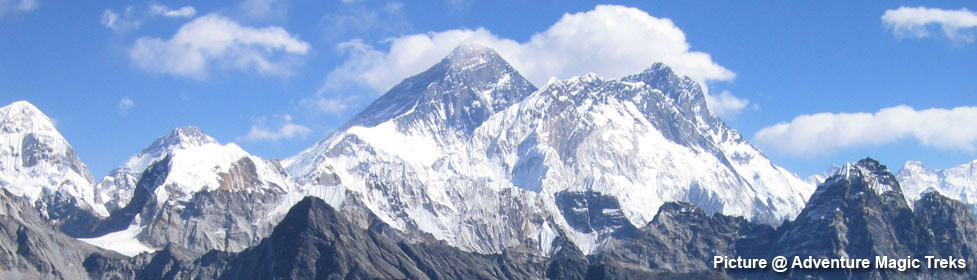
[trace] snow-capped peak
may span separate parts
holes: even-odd
[[[203,131],[196,127],[190,126],[184,126],[175,128],[165,135],[159,138],[146,149],[152,149],[157,148],[164,149],[172,147],[179,147],[184,148],[192,146],[198,146],[208,144],[218,143],[218,141],[203,132]]]
[[[0,116],[3,116],[0,120],[0,132],[5,133],[17,133],[39,131],[53,132],[57,133],[54,125],[50,118],[43,113],[36,107],[32,104],[26,101],[17,101],[0,108]]]
[[[896,175],[907,200],[911,206],[913,202],[921,198],[923,194],[935,191],[940,193],[945,196],[959,200],[970,206],[972,210],[977,210],[977,161],[967,163],[947,169],[938,170],[929,168],[919,161],[909,161],[904,164],[902,170]]]
[[[104,242],[119,236],[157,248],[173,242],[198,253],[210,250],[239,251],[252,245],[265,236],[279,217],[275,211],[289,193],[296,193],[300,191],[277,161],[268,161],[250,154],[234,143],[222,144],[195,127],[180,127],[171,131],[117,168],[99,184],[99,197],[106,207],[114,209],[107,223],[91,231],[94,235],[108,234],[89,241],[109,249],[117,249]]]
[[[475,43],[465,42],[456,47],[444,60],[446,62],[454,69],[466,69],[477,65],[499,60],[502,58],[494,50]]]
[[[827,179],[826,183],[839,180],[846,180],[850,182],[860,180],[864,182],[868,187],[879,195],[892,191],[901,193],[901,189],[898,182],[893,174],[888,170],[886,166],[871,158],[866,158],[854,163],[849,162],[843,165],[835,175]]]
[[[150,165],[168,156],[173,156],[170,162],[174,165],[173,174],[182,172],[188,175],[183,178],[173,176],[172,180],[189,180],[189,182],[180,182],[180,185],[188,186],[188,194],[198,191],[204,186],[214,188],[219,185],[217,176],[215,172],[226,172],[230,165],[243,158],[253,157],[235,144],[222,145],[215,139],[196,127],[177,127],[158,139],[118,167],[112,170],[97,186],[97,201],[110,210],[122,208],[129,202],[141,174]],[[264,161],[255,157],[253,161]]]
[[[592,73],[560,81],[552,80],[542,89],[536,90],[492,50],[464,44],[435,66],[398,84],[328,138],[284,162],[299,183],[316,186],[323,182],[339,182],[351,191],[363,196],[365,205],[398,230],[416,228],[464,249],[494,253],[547,227],[573,232],[561,209],[578,209],[567,205],[558,205],[554,198],[565,192],[591,192],[621,202],[613,216],[633,225],[646,225],[664,202],[681,200],[696,203],[709,213],[720,212],[775,224],[796,214],[815,188],[774,164],[706,108],[702,88],[690,78],[678,76],[663,64],[656,64],[644,72],[618,80],[602,78]],[[596,246],[600,233],[575,232],[569,238],[586,252]],[[542,225],[541,215],[555,218],[547,225]]]
[[[33,105],[25,101],[18,101],[0,108],[0,182],[0,186],[19,196],[25,197],[40,210],[45,217],[54,221],[65,217],[80,208],[101,215],[107,215],[106,211],[95,205],[93,186],[94,181],[88,170],[62,135],[58,132],[50,118]],[[65,202],[72,199],[77,200]]]
[[[388,121],[395,120],[398,130],[407,130],[409,126],[430,126],[435,129],[459,130],[468,133],[490,115],[520,100],[536,89],[532,84],[516,71],[493,50],[472,44],[467,44],[458,47],[447,57],[429,69],[417,75],[408,78],[393,87],[343,126],[340,131],[356,126],[372,127]]]
[[[900,172],[901,174],[903,171],[908,172],[924,172],[929,171],[931,170],[922,163],[923,162],[917,161],[907,161]]]
[[[671,67],[661,62],[654,62],[651,66],[647,68],[637,75],[656,76],[661,77],[678,78],[678,75],[675,74]]]

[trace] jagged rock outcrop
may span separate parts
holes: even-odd
[[[120,261],[124,260],[124,256],[89,245],[74,239],[60,232],[46,221],[28,201],[3,189],[0,189],[0,278],[5,279],[88,279],[88,274],[81,265],[85,259],[93,255],[112,260]]]
[[[963,204],[935,193],[927,194],[916,203],[915,209],[909,207],[896,178],[885,166],[872,159],[865,159],[855,163],[846,164],[834,175],[821,184],[797,219],[778,228],[776,243],[764,250],[770,257],[779,255],[791,258],[795,256],[821,258],[868,258],[874,263],[878,255],[896,259],[910,257],[925,261],[924,256],[934,256],[938,258],[965,258],[968,264],[967,269],[927,269],[925,262],[922,268],[903,272],[893,269],[845,270],[823,270],[809,269],[791,270],[784,274],[767,274],[766,278],[777,279],[784,277],[795,279],[973,279],[977,273],[969,264],[973,263],[975,251],[970,243],[977,238],[974,218]]]
[[[552,257],[544,257],[516,250],[508,250],[501,254],[483,254],[467,252],[439,243],[426,242],[412,243],[395,241],[374,230],[365,230],[344,218],[342,214],[318,198],[309,197],[296,204],[269,237],[256,246],[238,253],[212,251],[196,258],[175,246],[170,246],[152,254],[143,254],[128,260],[122,260],[93,255],[85,260],[84,267],[92,277],[103,279],[313,279],[587,279],[729,279],[719,272],[701,271],[690,273],[655,272],[614,263],[591,264],[585,255],[566,240],[559,241]]]
[[[94,238],[125,230],[138,231],[134,238],[149,248],[161,248],[174,244],[196,254],[202,254],[210,250],[239,251],[254,245],[269,234],[274,226],[284,215],[284,211],[277,211],[290,193],[300,192],[283,168],[274,161],[267,161],[249,154],[235,144],[222,145],[195,127],[179,127],[162,137],[113,172],[118,176],[113,182],[119,186],[131,184],[124,179],[138,175],[138,179],[125,206],[114,210],[108,218],[75,235],[79,237]],[[93,242],[93,244],[112,244],[105,242]],[[129,192],[122,188],[119,193]]]

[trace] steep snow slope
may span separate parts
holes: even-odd
[[[44,218],[57,224],[80,209],[102,216],[108,216],[108,211],[95,202],[94,181],[88,170],[62,135],[58,132],[50,118],[33,105],[25,101],[17,101],[0,109],[0,186],[18,196],[24,197],[39,210]]]
[[[406,80],[391,89],[330,137],[284,162],[299,183],[309,185],[332,185],[339,184],[361,195],[364,202],[380,219],[398,229],[408,231],[421,230],[462,249],[484,252],[496,252],[532,235],[544,220],[534,193],[515,188],[495,175],[493,166],[475,151],[469,149],[470,134],[492,115],[518,101],[536,89],[513,69],[495,51],[472,45],[463,45],[430,69]]]
[[[163,158],[170,153],[179,150],[184,150],[211,144],[219,144],[216,140],[205,134],[199,129],[195,127],[179,127],[160,138],[121,165],[115,168],[98,183],[96,190],[96,201],[104,205],[110,211],[124,207],[132,197],[135,186],[141,174],[150,164]]]
[[[539,191],[549,212],[569,216],[577,208],[560,205],[555,197],[567,192],[595,191],[619,199],[624,215],[635,225],[644,225],[651,221],[659,206],[668,201],[689,201],[712,213],[742,216],[762,222],[774,224],[793,217],[803,206],[814,187],[785,170],[775,166],[759,151],[705,108],[704,97],[696,84],[687,78],[680,78],[664,65],[656,64],[643,73],[618,80],[604,79],[591,74],[563,81],[553,81],[521,102],[494,116],[476,131],[473,142],[476,151],[485,151],[490,161],[498,163],[505,179],[522,188]],[[573,239],[585,252],[601,235],[597,232],[579,231],[579,227],[569,226],[578,229]]]
[[[911,203],[917,200],[927,192],[936,191],[947,197],[959,200],[969,206],[972,210],[977,209],[977,161],[975,161],[951,168],[942,170],[936,170],[928,168],[918,161],[907,161],[897,176],[907,200]]]
[[[254,244],[269,233],[272,227],[281,217],[273,211],[288,193],[300,191],[277,162],[267,161],[248,153],[235,144],[222,145],[195,127],[180,127],[160,138],[113,172],[119,177],[109,176],[102,185],[102,197],[113,197],[129,191],[131,195],[125,206],[114,210],[111,216],[94,227],[83,237],[120,236],[119,231],[127,231],[128,235],[149,246],[158,248],[173,243],[199,253],[214,249],[230,251],[238,251]],[[111,187],[131,187],[131,189],[114,189]]]
[[[645,72],[615,81],[588,75],[563,81],[552,81],[538,91],[492,50],[472,45],[462,45],[434,67],[395,86],[334,134],[283,163],[300,184],[316,186],[341,185],[362,195],[365,204],[387,223],[401,230],[419,229],[462,249],[493,253],[526,239],[550,239],[554,232],[575,232],[571,239],[587,252],[605,235],[622,227],[615,221],[621,216],[634,225],[645,225],[665,201],[691,201],[709,211],[744,216],[758,221],[776,223],[797,213],[814,187],[772,163],[759,151],[707,110],[701,88],[690,79],[675,75],[668,67],[658,63]],[[609,212],[592,217],[615,220],[608,223],[588,223],[614,226],[591,229],[567,221],[566,216],[583,217],[575,213],[591,209]],[[600,204],[601,196],[616,197],[622,204],[590,207],[590,202]],[[567,204],[558,204],[557,195]]]

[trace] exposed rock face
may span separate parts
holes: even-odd
[[[560,212],[567,222],[574,230],[585,233],[597,233],[598,236],[605,237],[611,234],[629,236],[633,233],[636,229],[625,216],[617,199],[613,197],[603,195],[597,192],[589,191],[566,191],[555,194],[555,204],[560,208]]]
[[[120,261],[124,260],[123,256],[88,245],[74,239],[58,231],[42,218],[35,209],[24,198],[14,195],[6,190],[0,189],[0,278],[5,279],[88,279],[88,274],[81,265],[84,260],[92,255],[98,255],[106,259]]]
[[[396,229],[407,232],[420,231],[463,249],[478,252],[498,252],[534,234],[545,216],[532,192],[506,186],[488,174],[492,170],[485,166],[471,166],[472,161],[465,158],[469,155],[477,157],[478,152],[467,147],[471,134],[491,116],[519,101],[536,89],[493,50],[465,44],[427,71],[405,80],[380,97],[331,136],[299,154],[283,162],[299,183],[311,188],[339,184],[359,195],[363,203],[382,220]]]
[[[820,186],[796,220],[787,222],[779,228],[751,223],[742,218],[715,214],[709,217],[700,207],[687,203],[665,203],[651,223],[629,235],[616,235],[600,245],[590,257],[592,265],[611,264],[640,271],[663,272],[691,272],[711,270],[713,256],[733,256],[771,259],[776,256],[827,258],[866,258],[875,263],[875,257],[904,258],[908,256],[923,260],[925,256],[964,258],[969,266],[965,269],[922,269],[903,272],[893,269],[876,269],[855,271],[841,270],[796,269],[783,273],[752,269],[724,271],[735,278],[756,279],[839,279],[972,279],[977,273],[972,266],[975,252],[973,241],[977,239],[977,225],[967,206],[933,191],[922,196],[912,209],[907,205],[895,176],[877,161],[867,159],[854,163],[846,164]]]
[[[592,265],[582,253],[566,240],[558,241],[554,255],[548,258],[517,250],[508,250],[501,254],[482,254],[467,252],[442,244],[426,242],[415,243],[397,242],[374,230],[366,230],[346,220],[343,215],[321,200],[309,197],[294,206],[269,237],[256,246],[238,253],[226,253],[213,251],[196,258],[176,247],[167,247],[153,254],[144,254],[128,260],[122,260],[94,255],[85,260],[84,266],[93,278],[204,279],[729,279],[719,272],[702,271],[691,273],[660,273],[619,263],[604,263]]]
[[[655,272],[680,272],[684,273],[711,270],[714,256],[731,256],[754,257],[760,256],[773,240],[774,229],[769,226],[751,223],[740,217],[731,217],[719,214],[709,216],[700,208],[688,203],[666,203],[660,209],[653,221],[635,232],[633,236],[612,239],[598,247],[598,253],[594,258],[596,262],[615,264],[628,267],[636,267]]]
[[[690,201],[709,212],[744,216],[753,221],[776,224],[797,214],[814,187],[771,163],[765,156],[708,110],[701,87],[689,78],[677,75],[660,62],[643,72],[618,80],[601,78],[591,74],[562,81],[553,81],[537,90],[493,50],[464,44],[424,73],[405,79],[326,139],[283,162],[297,182],[308,187],[339,183],[362,196],[363,202],[386,223],[405,232],[414,227],[461,249],[484,253],[496,253],[542,233],[564,230],[568,239],[588,254],[606,237],[605,232],[620,227],[638,228],[649,222],[662,204],[671,201]],[[583,216],[574,211],[601,204],[599,197],[614,198],[618,205],[605,214],[589,211]],[[599,196],[571,198],[568,193],[589,193]]]
[[[172,244],[196,254],[202,254],[210,250],[237,252],[256,244],[270,233],[274,226],[284,215],[284,211],[275,211],[286,202],[287,194],[299,192],[285,171],[276,162],[264,160],[249,154],[234,144],[222,145],[195,128],[184,127],[176,129],[156,141],[117,170],[127,170],[142,166],[142,162],[149,161],[145,169],[133,174],[140,174],[127,205],[114,211],[110,217],[88,228],[88,232],[80,232],[75,236],[86,237],[95,237],[132,228],[138,229],[137,241],[151,248],[162,248]]]
[[[743,218],[708,213],[693,204],[681,202],[664,204],[651,222],[640,229],[589,225],[588,229],[605,232],[607,238],[588,257],[558,229],[553,238],[526,239],[524,243],[507,249],[500,254],[482,254],[463,251],[432,240],[415,242],[394,230],[356,203],[355,193],[351,192],[339,211],[317,198],[305,198],[294,206],[270,236],[257,245],[238,253],[211,252],[196,258],[174,246],[125,261],[95,254],[87,258],[84,267],[94,277],[120,277],[234,279],[307,278],[386,279],[634,279],[862,279],[971,279],[977,275],[971,265],[966,269],[921,269],[902,272],[895,270],[822,270],[792,269],[785,273],[753,269],[714,270],[712,264],[713,256],[733,256],[770,259],[774,256],[828,258],[869,258],[873,263],[875,256],[922,258],[926,256],[964,258],[971,264],[977,251],[970,243],[977,238],[977,223],[965,205],[936,193],[925,194],[912,209],[908,207],[892,174],[876,161],[868,159],[844,166],[821,186],[798,218],[775,229],[767,225],[752,223]],[[616,200],[592,193],[571,193],[564,197],[582,219],[592,213],[615,208]],[[536,243],[549,240],[550,254],[540,255]],[[351,222],[346,216],[358,217]]]
[[[223,276],[232,279],[269,279],[273,278],[298,279],[326,278],[331,277],[363,279],[371,278],[394,279],[457,279],[504,278],[505,265],[488,256],[466,253],[457,249],[441,245],[429,246],[417,246],[396,243],[371,231],[366,231],[351,224],[331,207],[320,200],[310,198],[302,201],[293,208],[271,236],[256,247],[240,253]],[[522,275],[522,279],[533,278],[529,275]]]
[[[126,206],[132,197],[138,181],[142,173],[148,166],[175,151],[210,145],[219,144],[217,140],[207,135],[197,127],[188,126],[176,128],[159,138],[121,165],[115,168],[96,185],[96,202],[103,204],[110,212]]]
[[[874,262],[876,256],[886,256],[892,258],[935,256],[939,258],[966,258],[968,265],[967,269],[926,269],[925,264],[922,269],[902,272],[892,269],[851,271],[841,270],[791,270],[786,276],[793,278],[835,279],[839,278],[872,279],[914,279],[921,278],[944,279],[972,279],[977,276],[977,271],[972,268],[975,252],[971,242],[977,238],[974,218],[964,205],[935,193],[925,195],[916,205],[915,211],[909,207],[893,174],[875,160],[867,159],[847,164],[820,186],[797,219],[779,228],[774,246],[765,250],[771,256],[781,255],[790,258],[794,256],[822,258],[867,258]],[[768,278],[780,278],[786,275],[772,274]]]

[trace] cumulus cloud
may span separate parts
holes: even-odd
[[[965,8],[957,10],[949,10],[921,7],[901,7],[897,9],[885,11],[882,17],[882,21],[898,36],[903,37],[925,38],[931,35],[929,27],[939,26],[944,36],[953,41],[962,42],[974,42],[974,28],[977,27],[977,13],[970,11]]]
[[[306,54],[310,48],[309,44],[288,33],[285,29],[276,26],[257,28],[242,26],[232,20],[216,14],[210,14],[198,18],[181,26],[174,36],[168,39],[145,37],[137,39],[134,45],[129,51],[129,55],[136,67],[153,72],[203,79],[207,77],[209,68],[215,66],[243,70],[252,70],[264,74],[286,74],[297,61],[298,56]]]
[[[275,116],[276,121],[280,125],[276,128],[272,128],[268,127],[268,119],[264,117],[257,119],[256,123],[251,128],[249,132],[244,138],[245,140],[252,141],[276,141],[284,139],[303,138],[307,137],[311,133],[311,129],[305,126],[293,123],[292,122],[292,117],[288,115],[279,116]]]
[[[707,107],[714,113],[720,116],[727,117],[733,116],[737,114],[747,107],[749,103],[749,100],[742,98],[738,98],[728,91],[723,91],[717,96],[706,94]]]
[[[781,123],[761,129],[754,136],[756,142],[777,152],[795,156],[805,156],[829,153],[835,150],[849,147],[879,145],[905,139],[916,139],[921,145],[949,150],[974,151],[977,140],[977,107],[958,107],[951,109],[933,108],[919,111],[904,105],[882,109],[875,113],[824,113],[798,116],[788,123]]]
[[[0,17],[10,14],[18,12],[28,12],[37,9],[38,5],[38,1],[34,0],[0,0]]]
[[[134,107],[135,105],[134,101],[128,97],[123,97],[119,102],[117,106],[119,111],[123,114],[127,113],[130,109]]]
[[[357,83],[378,92],[383,92],[410,75],[417,74],[436,63],[462,42],[470,42],[493,48],[533,83],[542,86],[550,77],[567,78],[592,72],[605,77],[617,78],[642,71],[655,62],[665,62],[679,74],[687,75],[700,82],[733,80],[736,74],[714,62],[709,54],[692,51],[683,32],[668,19],[654,17],[638,9],[619,6],[600,5],[591,11],[565,15],[547,30],[534,34],[526,43],[500,37],[485,29],[459,29],[401,36],[389,39],[389,50],[380,50],[360,40],[351,40],[337,45],[337,49],[349,58],[342,65],[329,73],[324,84],[328,87],[336,87],[350,83]],[[712,101],[743,101],[727,93],[727,98],[717,97]],[[727,110],[744,107],[736,104],[715,103]]]
[[[174,10],[164,5],[154,4],[150,4],[150,15],[169,17],[174,18],[187,18],[192,17],[196,14],[196,10],[191,6],[185,6],[181,8]]]
[[[114,11],[111,9],[104,10],[101,16],[101,24],[107,28],[117,32],[122,32],[134,30],[139,28],[142,22],[134,14],[134,9],[132,6],[128,6],[121,14]]]

